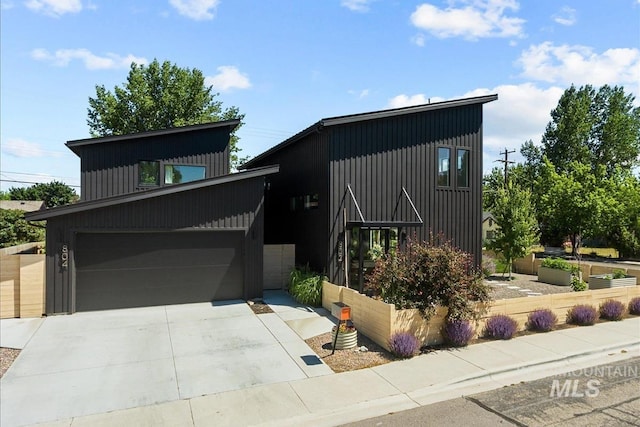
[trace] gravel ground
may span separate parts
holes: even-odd
[[[17,349],[5,348],[0,348],[0,379],[9,368],[20,352],[21,351]]]
[[[393,355],[365,336],[358,332],[358,345],[354,349],[336,350],[332,356],[332,334],[330,332],[304,340],[322,360],[335,372],[343,372],[367,368],[387,363],[396,360]],[[366,347],[368,351],[359,351],[362,346]]]
[[[509,281],[506,274],[504,278],[500,275],[494,275],[485,280],[493,289],[492,296],[494,300],[551,294],[573,292],[571,286],[560,286],[539,282],[537,276],[513,273],[512,275],[515,280]]]

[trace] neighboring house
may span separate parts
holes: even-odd
[[[296,245],[296,262],[327,274],[331,282],[362,288],[364,267],[381,252],[403,244],[407,238],[428,239],[430,233],[442,233],[458,246],[472,254],[477,265],[481,263],[482,235],[482,142],[483,104],[496,100],[497,94],[396,109],[322,119],[299,133],[246,163],[243,167],[250,168],[278,164],[281,172],[267,177],[267,190],[265,198],[265,244],[292,243]]]
[[[495,219],[491,213],[487,211],[483,212],[482,225],[482,236],[483,242],[489,240],[493,239],[495,237],[495,233],[498,228],[497,223],[496,225]]]
[[[20,210],[26,212],[31,212],[41,210],[45,208],[45,205],[43,201],[34,201],[12,200],[0,200],[0,209],[11,210]]]
[[[46,265],[46,313],[70,313],[78,311],[171,304],[241,298],[246,299],[262,296],[263,264],[263,206],[265,177],[278,171],[277,165],[229,175],[229,138],[239,119],[221,122],[127,135],[69,141],[66,145],[81,158],[81,200],[74,204],[27,214],[28,220],[47,220]]]

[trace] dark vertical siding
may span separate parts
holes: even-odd
[[[307,264],[316,271],[324,273],[327,263],[327,224],[328,206],[327,143],[327,130],[310,133],[302,140],[264,159],[254,167],[281,164],[279,173],[267,177],[268,185],[265,196],[265,244],[280,244],[287,243],[296,245],[296,264]],[[290,198],[315,194],[319,195],[318,209],[290,211]]]
[[[75,311],[72,299],[74,234],[79,231],[104,232],[113,231],[222,230],[232,228],[245,230],[244,255],[245,264],[244,281],[245,299],[262,296],[262,255],[264,228],[264,177],[259,177],[134,202],[51,218],[47,221],[47,225],[46,308],[47,313],[61,313]],[[68,245],[70,253],[70,266],[66,269],[62,268],[60,256],[64,244]]]
[[[465,251],[472,253],[477,264],[481,259],[481,217],[482,213],[481,194],[482,164],[482,105],[474,105],[334,126],[329,151],[330,200],[329,207],[329,260],[328,271],[330,279],[338,283],[344,283],[343,267],[333,260],[342,229],[342,209],[346,207],[349,220],[358,221],[355,206],[345,195],[347,184],[351,185],[365,219],[369,221],[413,221],[417,219],[406,199],[400,196],[402,187],[406,188],[424,222],[424,226],[406,229],[408,237],[416,236],[420,240],[428,239],[429,232],[442,233]],[[437,147],[451,147],[452,188],[436,188]],[[457,147],[470,149],[470,189],[456,188],[454,174]]]
[[[406,189],[424,222],[424,226],[404,230],[410,238],[428,239],[430,232],[443,234],[461,248],[473,255],[476,264],[481,263],[482,175],[482,103],[328,126],[318,132],[311,133],[252,164],[252,166],[280,165],[280,173],[268,178],[272,187],[265,196],[265,243],[296,243],[296,261],[300,264],[309,263],[315,270],[326,272],[331,281],[344,284],[343,266],[337,260],[338,243],[344,231],[343,208],[347,211],[349,221],[359,221],[355,207],[347,193],[347,184],[351,185],[366,221],[417,221],[416,217],[402,192],[402,186]],[[451,148],[452,188],[436,188],[438,146]],[[458,148],[470,149],[469,175],[470,187],[464,189],[455,187],[456,152]],[[320,187],[320,210],[313,212],[290,212],[289,197],[313,193]]]
[[[142,160],[156,160],[167,163],[202,165],[206,166],[206,178],[229,174],[229,132],[227,128],[214,128],[182,133],[178,133],[141,138],[87,145],[77,148],[81,158],[81,198],[88,201],[115,195],[130,193],[144,188],[138,187],[138,162]]]

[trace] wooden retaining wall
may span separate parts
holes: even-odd
[[[45,254],[14,254],[12,255],[0,255],[0,318],[29,317],[41,317],[45,310],[45,289],[44,285],[45,271]]]
[[[629,267],[620,264],[616,264],[611,266],[593,265],[587,262],[583,262],[579,264],[583,280],[587,282],[590,275],[609,274],[613,273],[616,270],[622,270],[628,275],[634,276],[638,278],[638,282],[640,283],[640,267],[631,266]],[[513,268],[514,272],[523,274],[534,275],[538,275],[538,270],[543,260],[535,257],[535,253],[532,253],[523,258],[516,259],[513,263]],[[578,265],[577,261],[570,260],[569,263],[574,265]]]
[[[415,335],[422,343],[431,345],[443,342],[441,331],[447,311],[443,308],[438,309],[429,322],[425,322],[418,310],[396,310],[395,306],[362,295],[354,290],[324,282],[322,305],[330,311],[332,302],[343,302],[351,307],[352,318],[356,328],[375,342],[388,350],[388,340],[394,332],[409,332]],[[577,304],[588,304],[597,307],[605,300],[614,299],[622,302],[626,306],[633,297],[640,297],[640,286],[595,290],[497,300],[492,303],[486,315],[475,325],[477,334],[481,332],[488,317],[497,314],[506,314],[514,318],[519,323],[519,329],[523,330],[529,313],[540,308],[548,308],[558,316],[559,323],[565,323],[567,310]]]

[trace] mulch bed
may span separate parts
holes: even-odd
[[[9,368],[15,359],[16,359],[20,352],[21,351],[17,349],[5,348],[0,348],[0,379]]]
[[[270,308],[268,304],[266,304],[263,302],[257,302],[249,301],[248,303],[250,307],[255,314],[259,314],[274,313],[274,311]]]
[[[393,355],[364,335],[358,332],[358,343],[356,347],[352,349],[336,350],[332,356],[332,332],[327,333],[304,340],[320,358],[336,373],[361,369],[372,367],[387,363],[396,360]],[[363,346],[367,348],[367,351],[359,351]]]

